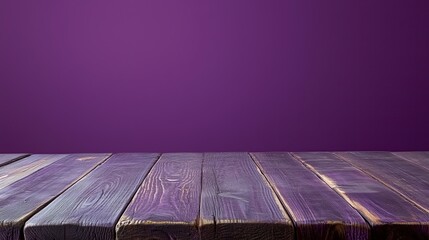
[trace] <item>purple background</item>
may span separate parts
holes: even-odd
[[[132,1],[45,1],[0,1],[0,152],[88,152],[153,151],[249,151],[376,150],[429,150],[429,4],[427,0],[380,1],[374,0],[346,1],[239,0],[193,1],[136,0]]]

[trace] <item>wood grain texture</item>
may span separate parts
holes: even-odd
[[[28,156],[28,154],[0,154],[0,167],[8,164],[18,160],[24,157]]]
[[[359,169],[347,162],[343,161],[338,157],[332,153],[292,153],[305,165],[314,172],[332,188],[339,194],[352,206],[361,213],[371,226],[371,239],[402,239],[417,240],[429,238],[429,215],[394,191]]]
[[[58,197],[38,213],[27,221],[24,228],[25,239],[115,239],[115,225],[120,216],[148,172],[158,158],[159,154],[151,153],[122,153],[111,156],[108,160],[81,179]]]
[[[18,239],[22,238],[22,229],[26,220],[79,179],[105,160],[110,155],[106,154],[73,154],[65,157],[7,186],[0,190],[0,239]]]
[[[344,152],[336,154],[343,159],[372,176],[387,186],[393,189],[409,200],[429,213],[429,170],[420,167],[414,163],[405,160],[388,152]]]
[[[0,168],[0,189],[27,176],[52,163],[66,156],[65,154],[35,154],[9,164]]]
[[[162,155],[146,177],[141,186],[121,217],[117,225],[117,239],[198,239],[198,232],[196,226],[196,221],[198,217],[199,205],[199,200],[201,185],[201,175],[202,153],[167,153]]]
[[[251,154],[263,173],[269,181],[279,197],[282,203],[288,211],[295,224],[295,229],[296,235],[298,240],[329,239],[369,239],[369,226],[359,213],[354,209],[339,195],[311,171],[305,167],[288,153],[274,152],[276,153],[251,153]]]
[[[406,160],[414,163],[421,167],[422,167],[429,170],[429,152],[393,152],[393,154]]]
[[[275,194],[253,161],[247,153],[207,153],[204,155],[200,217],[200,229],[201,239],[294,239],[293,226],[291,221]]]

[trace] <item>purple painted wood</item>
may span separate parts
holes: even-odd
[[[360,212],[371,225],[371,235],[372,239],[398,239],[427,240],[429,237],[429,215],[424,211],[402,197],[396,192],[385,186],[381,183],[364,172],[356,168],[349,163],[342,160],[332,153],[292,153],[305,165],[314,172],[347,201],[352,206]]]
[[[29,155],[27,154],[0,154],[0,167],[8,164],[18,160],[27,156]]]
[[[393,152],[393,154],[404,159],[414,163],[421,167],[425,168],[429,170],[429,152]]]
[[[115,225],[120,216],[148,172],[158,158],[160,154],[150,153],[123,153],[119,154],[115,154],[100,166],[81,179],[58,197],[51,203],[27,221],[24,228],[25,239],[115,239]]]
[[[200,216],[200,227],[201,239],[293,239],[293,226],[291,221],[275,194],[253,161],[247,153],[206,153],[203,162],[203,173]]]
[[[117,224],[117,240],[128,239],[198,239],[197,222],[199,207],[199,200],[201,185],[201,175],[202,153],[167,153],[162,155],[146,177],[138,191],[128,206]]]
[[[251,154],[263,173],[269,181],[279,197],[282,203],[288,211],[295,224],[295,228],[297,239],[301,240],[306,239],[310,240],[317,239],[369,239],[369,226],[359,213],[354,209],[339,195],[312,172],[295,159],[288,153],[277,153],[253,153]]]
[[[53,199],[69,187],[79,179],[105,160],[110,155],[106,154],[72,154],[61,159],[7,186],[0,190],[0,239],[19,239],[23,237],[21,233],[25,221],[35,213],[41,209]]]
[[[0,168],[0,189],[27,176],[40,169],[66,156],[67,155],[61,154],[50,155],[46,154],[35,154],[9,164]]]
[[[410,201],[417,205],[429,213],[429,170],[422,168],[415,164],[405,160],[388,152],[343,152],[341,153],[337,153],[341,158],[349,162],[355,166],[363,170],[368,174],[374,177],[387,186],[393,189],[405,197]]]

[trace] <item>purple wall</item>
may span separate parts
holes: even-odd
[[[383,1],[371,0],[349,1],[340,0],[328,1],[261,0],[171,1],[162,0],[96,1],[21,0],[23,1],[0,1],[0,152],[191,151],[236,151],[240,150],[263,151],[287,150],[294,151],[331,150],[429,150],[429,0]]]

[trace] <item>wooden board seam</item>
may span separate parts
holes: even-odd
[[[59,196],[66,191],[75,184],[90,173],[95,169],[102,164],[113,155],[110,152],[105,159],[96,164],[93,168],[90,169],[85,173],[81,175],[76,179],[69,185],[67,186],[61,191],[49,200],[42,204],[37,208],[36,208],[34,212],[27,216],[25,222],[33,216],[35,215],[48,205],[53,201]],[[24,236],[23,232],[24,228],[22,226],[20,230],[22,234],[21,236]],[[40,169],[35,172],[42,170]]]
[[[200,178],[200,191],[199,204],[198,217],[195,222],[196,222],[196,227],[197,227],[200,239],[201,239],[201,231],[204,224],[203,222],[204,222],[201,216],[202,202],[203,204],[202,197],[203,189],[202,191],[203,185],[203,180],[204,174],[203,176],[204,161],[206,157],[206,152],[203,152],[202,155],[201,167]],[[212,215],[213,224],[214,230],[214,234],[216,234],[217,224],[216,216]]]
[[[124,223],[121,220],[122,217],[128,206],[136,195],[140,187],[147,176],[158,161],[160,158],[162,154],[160,153],[155,153],[157,154],[156,159],[151,166],[145,175],[137,185],[136,189],[135,189],[131,195],[132,197],[129,198],[126,204],[124,204],[124,207],[118,215],[117,219],[115,219],[114,229],[115,231],[114,236],[115,234],[115,239],[117,239],[117,231],[122,224],[120,223]],[[131,219],[126,221],[130,221],[131,223]]]
[[[198,211],[197,218],[195,221],[195,226],[198,230],[199,235],[200,234],[201,214],[202,196],[203,175],[203,171],[204,161],[206,153],[204,152],[203,151],[202,155],[200,173],[200,185],[199,202],[198,207],[199,207]],[[214,218],[214,225],[216,228],[216,223]]]
[[[372,225],[368,219],[360,212],[358,208],[355,207],[352,203],[353,201],[347,196],[341,193],[337,187],[330,185],[337,185],[332,183],[334,182],[328,179],[330,178],[324,178],[319,174],[317,172],[314,168],[303,161],[299,160],[301,159],[293,153],[292,152],[290,153],[293,158],[294,159],[299,162],[306,168],[313,173],[317,177],[337,194],[354,209],[355,209],[358,214],[363,218],[370,228],[372,228]]]
[[[252,160],[255,164],[258,171],[263,177],[263,178],[269,186],[271,190],[274,194],[274,197],[278,204],[282,207],[284,211],[288,216],[293,226],[293,235],[294,235],[293,239],[297,239],[297,231],[294,229],[297,229],[296,222],[295,222],[291,212],[290,211],[289,207],[284,205],[282,201],[279,199],[281,199],[281,195],[280,194],[275,187],[268,179],[268,178],[264,172],[263,169],[255,159],[255,157],[252,153],[248,152],[248,154]]]
[[[421,210],[425,212],[429,213],[429,209],[426,208],[417,203],[399,191],[392,187],[391,187],[386,183],[372,174],[359,167],[350,161],[349,161],[344,157],[333,152],[334,155],[340,159],[350,164],[354,167],[377,181],[387,188],[391,190],[399,195],[404,199],[409,202],[416,207]],[[407,160],[407,162],[411,162],[409,161]]]
[[[5,163],[0,164],[0,167],[5,166],[7,165],[15,162],[31,155],[32,154],[26,153],[24,154],[23,154],[19,156],[9,160],[10,161],[3,162]]]
[[[155,165],[161,157],[162,155],[162,153],[158,153],[158,154],[155,161],[154,162],[147,172],[145,176],[144,176],[136,189],[133,193],[131,198],[126,203],[124,208],[116,221],[115,228],[115,237],[117,240],[117,233],[121,226],[125,225],[126,221],[131,222],[131,220],[125,220],[125,221],[120,218],[122,218],[125,211],[130,204],[136,196],[136,195],[140,188],[143,182],[152,170],[153,169]]]
[[[413,161],[412,161],[405,157],[400,155],[396,154],[396,152],[391,152],[392,154],[393,155],[408,162],[409,163],[410,163],[420,168],[425,168],[423,169],[429,170],[429,166],[420,165],[417,163]]]

